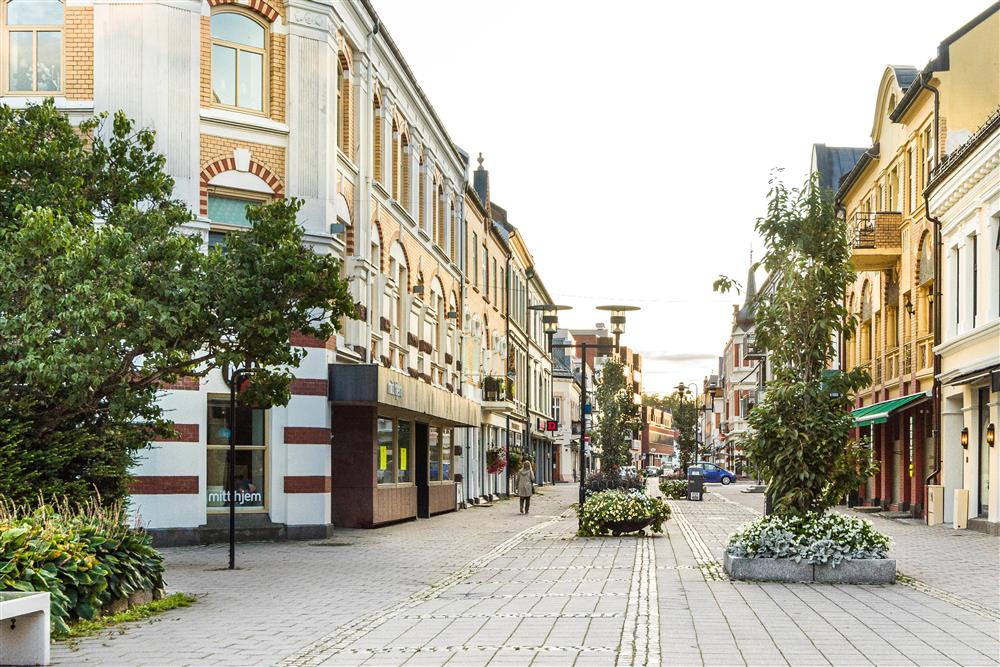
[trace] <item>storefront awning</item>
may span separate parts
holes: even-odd
[[[896,411],[928,398],[929,394],[924,392],[914,394],[855,409],[852,413],[857,427],[869,426],[887,422],[890,415]]]
[[[962,367],[940,374],[938,377],[942,384],[947,386],[971,383],[984,378],[991,377],[993,374],[1000,373],[1000,361],[994,359]]]
[[[427,421],[453,426],[479,426],[481,422],[481,412],[478,404],[451,392],[379,365],[369,364],[356,365],[344,364],[329,364],[329,401],[335,405],[374,405],[424,416]]]

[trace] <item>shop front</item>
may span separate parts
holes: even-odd
[[[863,491],[865,503],[893,511],[908,512],[915,516],[922,516],[924,508],[925,481],[934,468],[931,405],[928,392],[918,392],[855,409],[852,414],[861,436],[870,436],[873,457],[879,461],[879,472],[868,482]]]
[[[330,364],[329,369],[329,394],[332,416],[332,515],[334,525],[342,527],[372,527],[419,517],[423,518],[457,509],[457,457],[462,455],[455,438],[455,429],[480,425],[480,411],[478,405],[453,393],[378,365]]]

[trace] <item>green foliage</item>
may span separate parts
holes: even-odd
[[[641,427],[639,408],[634,402],[631,382],[626,378],[623,365],[616,360],[609,360],[602,367],[600,380],[596,385],[595,398],[596,406],[599,411],[599,418],[595,431],[595,442],[601,453],[602,466],[611,470],[632,464],[631,447],[632,433]]]
[[[648,526],[653,533],[663,533],[663,522],[669,519],[671,514],[669,506],[661,499],[651,497],[639,491],[608,490],[590,495],[582,508],[577,506],[579,526],[577,535],[585,537],[605,535],[615,530],[615,525],[649,522]]]
[[[162,556],[151,545],[151,538],[143,531],[127,527],[125,510],[120,502],[104,507],[95,499],[85,504],[71,505],[66,501],[53,505],[42,505],[32,510],[29,506],[0,505],[0,591],[46,591],[50,593],[52,627],[58,633],[69,633],[69,622],[77,619],[94,619],[106,605],[141,590],[161,591],[164,585]]]
[[[824,195],[815,178],[800,191],[772,181],[766,217],[757,220],[756,229],[765,242],[766,251],[761,263],[772,283],[754,302],[756,344],[767,350],[773,372],[764,399],[749,414],[750,431],[745,442],[748,455],[767,482],[775,513],[800,515],[826,509],[851,488],[857,488],[870,471],[858,446],[850,441],[852,394],[869,383],[867,372],[859,368],[846,372],[829,370],[838,335],[851,332],[855,323],[844,304],[843,294],[856,275],[851,264],[846,222],[836,217],[831,198]]]
[[[661,479],[659,486],[660,492],[666,497],[672,499],[685,499],[687,496],[687,481],[679,479]]]
[[[56,636],[60,638],[75,639],[90,636],[108,628],[127,623],[139,621],[174,609],[189,607],[198,600],[195,596],[183,593],[175,593],[146,604],[136,605],[124,611],[90,620],[78,620],[69,625],[69,633]]]
[[[798,562],[838,564],[845,560],[886,558],[891,545],[891,539],[875,529],[870,522],[859,518],[830,513],[809,512],[803,515],[782,516],[778,515],[763,516],[748,523],[730,537],[728,551],[732,556],[758,558],[789,558]]]
[[[672,427],[678,431],[676,443],[679,467],[686,471],[687,467],[695,462],[697,446],[698,412],[696,404],[689,394],[682,399],[676,392],[668,395],[652,394],[643,394],[643,405],[654,407],[672,412]]]
[[[173,181],[164,171],[165,158],[154,151],[154,133],[136,126],[122,114],[88,120],[75,129],[50,101],[23,109],[0,106],[0,341],[0,497],[25,503],[38,495],[84,500],[96,490],[108,503],[124,497],[128,489],[128,470],[151,439],[171,436],[170,425],[156,400],[159,387],[186,375],[202,376],[226,362],[238,364],[251,359],[263,366],[243,400],[261,405],[287,403],[291,373],[303,354],[287,344],[296,329],[323,338],[333,334],[333,321],[354,309],[337,260],[316,253],[303,243],[303,230],[295,223],[300,201],[279,201],[247,211],[253,228],[228,235],[225,248],[205,252],[201,233],[185,233],[192,216],[186,204],[173,199]]]

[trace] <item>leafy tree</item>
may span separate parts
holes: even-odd
[[[859,368],[847,372],[829,369],[835,350],[837,334],[850,333],[856,323],[844,305],[844,291],[854,279],[845,221],[837,218],[831,199],[814,178],[804,189],[790,189],[772,179],[766,216],[758,220],[755,228],[764,239],[766,251],[760,263],[771,278],[771,288],[758,295],[754,307],[756,343],[767,350],[773,373],[764,398],[749,414],[748,455],[768,482],[768,490],[775,513],[800,515],[810,511],[823,511],[869,476],[871,469],[863,444],[852,441],[851,394],[869,383],[867,372]],[[717,289],[726,290],[728,280],[723,277],[716,281]]]
[[[643,404],[672,412],[672,427],[678,431],[676,442],[679,465],[685,471],[695,460],[697,445],[698,411],[695,403],[689,395],[682,401],[676,393],[666,395],[654,394],[643,394]]]
[[[625,375],[623,364],[614,360],[609,360],[603,366],[600,379],[595,390],[595,400],[599,415],[595,431],[596,443],[601,452],[602,466],[609,469],[633,464],[630,452],[632,433],[642,426],[638,406],[634,403],[631,385]]]
[[[81,500],[97,491],[107,503],[122,497],[128,490],[128,470],[151,439],[172,435],[168,416],[156,402],[161,386],[185,376],[202,376],[226,363],[258,362],[262,368],[243,400],[261,405],[287,403],[291,371],[304,355],[287,343],[295,330],[326,339],[333,332],[332,321],[354,309],[337,261],[305,247],[296,219],[299,201],[280,201],[248,209],[251,229],[227,236],[225,246],[205,252],[201,236],[185,233],[183,225],[193,219],[185,203],[172,199],[173,181],[164,171],[165,158],[154,151],[154,132],[138,128],[122,114],[91,119],[74,128],[50,101],[20,110],[0,107],[0,496],[20,502],[41,493]]]

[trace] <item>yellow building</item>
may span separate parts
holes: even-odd
[[[857,396],[856,422],[863,435],[871,435],[874,454],[881,462],[881,472],[868,483],[863,495],[868,503],[921,516],[925,507],[924,484],[940,470],[940,442],[933,437],[938,430],[935,355],[938,292],[934,227],[925,210],[924,190],[940,160],[974,133],[996,108],[1000,97],[998,50],[1000,46],[1000,17],[994,5],[943,41],[936,57],[921,71],[908,66],[887,66],[878,89],[871,132],[872,145],[840,183],[836,203],[849,222],[857,278],[846,294],[848,307],[860,320],[855,334],[844,341],[844,367],[865,367],[871,372],[872,384]]]

